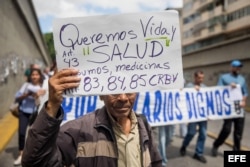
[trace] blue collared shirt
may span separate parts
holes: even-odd
[[[221,75],[218,81],[217,85],[222,86],[226,86],[231,84],[232,83],[239,84],[241,86],[242,94],[243,96],[247,97],[248,95],[248,90],[245,78],[241,75],[237,75],[237,76],[230,74],[232,73],[229,73]]]

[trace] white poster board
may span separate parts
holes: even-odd
[[[113,94],[129,92],[135,92],[176,88],[183,88],[183,77],[181,47],[179,17],[177,11],[163,11],[161,12],[135,13],[129,14],[94,16],[90,17],[68,18],[56,19],[53,26],[53,31],[56,53],[57,66],[59,70],[66,68],[73,68],[78,69],[81,80],[80,86],[75,90],[68,90],[66,95],[90,95]]]

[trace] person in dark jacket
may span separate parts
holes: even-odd
[[[60,126],[64,116],[63,109],[60,107],[63,99],[62,95],[65,89],[75,88],[79,86],[80,79],[77,75],[79,71],[72,69],[66,69],[54,74],[49,80],[49,99],[44,105],[32,127],[30,128],[23,154],[22,163],[22,167],[61,167],[67,166],[107,167],[161,167],[162,161],[156,145],[149,125],[142,116],[134,113],[132,109],[136,98],[136,93],[129,93],[109,95],[101,95],[100,98],[104,103],[103,107],[82,117],[68,122]]]

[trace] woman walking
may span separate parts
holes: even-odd
[[[19,103],[19,111],[20,109],[19,116],[19,125],[18,134],[19,154],[18,158],[14,161],[14,165],[19,165],[21,164],[22,154],[23,148],[24,150],[25,139],[27,128],[29,124],[29,120],[32,114],[32,113],[36,112],[37,108],[39,104],[39,96],[45,94],[45,90],[41,89],[42,87],[43,81],[43,77],[42,72],[38,69],[32,69],[29,76],[28,77],[28,82],[24,83],[21,88],[16,94],[15,98]]]

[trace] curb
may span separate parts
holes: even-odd
[[[1,120],[0,118],[0,130],[1,128],[0,133],[0,153],[1,153],[12,138],[16,131],[17,131],[18,127],[18,119],[13,116],[9,111]]]
[[[212,138],[215,139],[219,136],[214,133],[209,131],[207,131],[207,135]],[[233,141],[232,141],[228,139],[226,140],[225,140],[224,144],[229,145],[227,146],[233,147]],[[241,146],[241,150],[244,151],[250,151],[250,148],[243,146]]]

